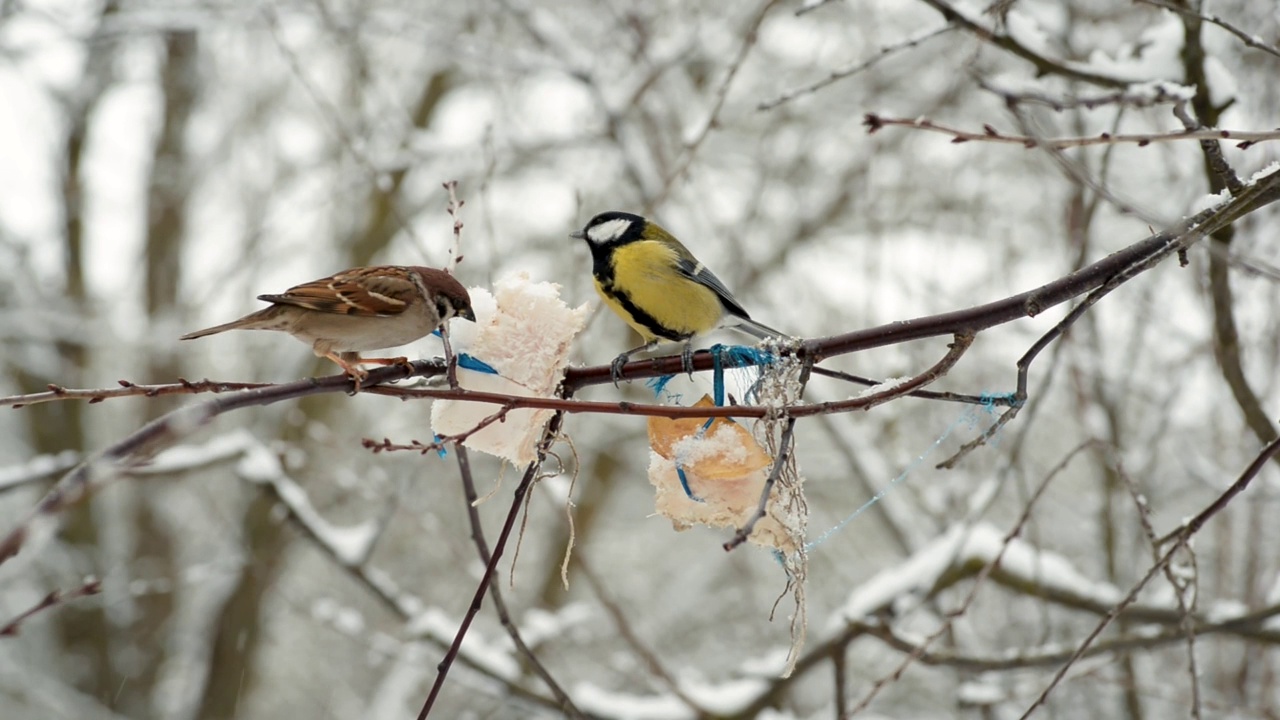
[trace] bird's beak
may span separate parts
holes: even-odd
[[[457,313],[457,317],[473,322],[476,322],[476,318],[473,309],[469,307],[465,307]]]
[[[586,238],[585,233],[581,231],[574,231],[569,234],[569,238],[580,240],[585,240]]]

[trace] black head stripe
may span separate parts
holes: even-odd
[[[586,230],[602,224],[616,220],[623,220],[635,225],[643,226],[645,219],[641,216],[630,213],[615,211],[608,211],[596,215],[587,223]]]
[[[584,237],[592,247],[614,247],[636,241],[642,238],[647,222],[644,218],[634,214],[612,211],[599,214],[592,218],[583,230]]]

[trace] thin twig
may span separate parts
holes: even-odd
[[[424,455],[442,450],[451,444],[461,444],[477,432],[496,422],[504,422],[508,413],[513,407],[510,403],[503,406],[496,412],[482,419],[475,425],[464,431],[453,435],[441,436],[436,440],[430,443],[424,443],[415,439],[408,444],[399,444],[393,443],[386,437],[381,442],[368,438],[363,438],[362,446],[376,454],[381,452],[404,451],[413,451]]]
[[[675,183],[685,174],[701,146],[719,124],[719,118],[732,83],[751,50],[757,42],[759,29],[768,12],[782,0],[766,0],[753,17],[745,31],[737,53],[729,65],[723,80],[717,89],[712,106],[698,133],[685,144],[673,170],[668,174],[662,186],[649,202],[655,206],[661,203],[667,197]]]
[[[956,29],[953,24],[946,24],[935,29],[921,33],[894,44],[882,47],[870,57],[840,68],[831,70],[827,76],[815,82],[785,92],[771,99],[760,102],[756,108],[761,111],[770,110],[805,95],[811,94],[843,79],[849,78],[870,68],[898,52],[916,47],[931,39]]]
[[[999,97],[1008,105],[1030,104],[1044,106],[1058,112],[1076,109],[1090,110],[1113,105],[1123,108],[1146,108],[1162,104],[1182,102],[1192,90],[1176,83],[1164,81],[1145,83],[1095,95],[1057,97],[1026,90],[1008,90],[997,86],[988,78],[980,76],[974,78],[980,88]]]
[[[868,707],[881,690],[890,683],[897,681],[914,662],[919,659],[932,643],[949,631],[956,619],[964,615],[976,598],[978,591],[988,577],[998,569],[1003,558],[1012,541],[1017,537],[1030,519],[1033,509],[1050,484],[1069,464],[1076,455],[1092,445],[1094,441],[1088,441],[1073,449],[1048,473],[1026,503],[1018,519],[1002,540],[1000,548],[995,557],[981,569],[965,597],[956,609],[947,613],[945,621],[932,633],[922,641],[916,649],[897,666],[893,672],[878,679],[858,704],[845,717],[849,717]]]
[[[437,676],[418,716],[418,720],[425,720],[440,692],[454,660],[457,656],[469,628],[481,606],[483,598],[489,587],[489,581],[495,574],[496,567],[505,549],[521,507],[523,498],[530,488],[549,447],[559,432],[565,413],[557,412],[551,418],[538,445],[537,457],[526,469],[522,478],[515,490],[513,501],[485,569],[469,607],[448,650],[438,666]]]
[[[773,489],[793,451],[793,435],[797,417],[787,417],[779,446],[778,454],[774,459],[773,465],[763,486],[757,508],[753,514],[734,534],[723,546],[725,551],[731,551],[747,540],[753,532],[756,525],[767,513],[767,508]]]
[[[1216,15],[1208,15],[1199,13],[1188,7],[1163,0],[1138,0],[1145,3],[1180,14],[1186,17],[1196,18],[1200,20],[1217,26],[1230,33],[1247,46],[1264,52],[1280,58],[1280,48],[1263,42],[1258,36],[1246,32]]]
[[[112,398],[141,396],[154,397],[178,394],[220,393],[271,386],[266,383],[255,383],[216,381],[207,379],[192,382],[180,377],[177,382],[161,384],[136,384],[126,380],[118,380],[120,388],[82,389],[72,389],[49,383],[47,392],[0,397],[0,407],[10,406],[16,409],[31,405],[64,400],[87,400],[91,405]]]
[[[265,478],[258,477],[250,480],[254,485],[260,486],[287,510],[289,521],[297,528],[305,539],[311,543],[393,615],[404,623],[413,623],[422,613],[423,600],[395,585],[390,574],[369,565],[366,558],[373,548],[371,543],[363,554],[364,561],[353,563],[349,552],[335,546],[331,541],[332,534],[315,525],[315,514],[299,504],[300,494],[288,490],[287,478],[281,476]],[[522,700],[549,709],[557,709],[560,705],[552,699],[539,695],[495,671],[490,663],[480,661],[475,657],[463,652],[461,659],[469,669],[502,686],[505,691]],[[441,639],[428,634],[425,638],[442,647],[447,647]]]
[[[937,465],[938,469],[953,469],[959,461],[979,447],[983,446],[1007,424],[1015,418],[1029,399],[1028,384],[1030,366],[1045,348],[1060,337],[1096,303],[1115,289],[1145,269],[1150,259],[1122,269],[1093,291],[1052,328],[1038,339],[1017,362],[1017,377],[1013,403],[997,420],[975,439],[965,444],[951,456]]]
[[[928,390],[912,390],[904,396],[931,400],[987,406],[1009,406],[1014,402],[1011,396],[1005,395],[994,396],[932,391]],[[870,387],[882,385],[885,381],[867,378],[853,374],[821,367],[813,367],[813,374]]]
[[[1009,34],[994,30],[969,17],[945,0],[922,0],[928,5],[937,10],[948,23],[954,24],[983,41],[1000,48],[1013,55],[1031,63],[1040,75],[1052,75],[1112,88],[1124,87],[1134,84],[1134,79],[1102,74],[1072,65],[1064,61],[1049,58],[1027,47]]]
[[[1010,135],[1002,133],[990,125],[984,125],[982,132],[966,131],[921,118],[914,119],[887,117],[875,114],[866,114],[863,124],[872,134],[886,127],[897,126],[945,134],[952,138],[951,142],[956,144],[970,141],[1019,145],[1029,149],[1041,147],[1064,149],[1100,145],[1133,144],[1142,147],[1156,143],[1189,140],[1228,140],[1237,142],[1237,147],[1244,149],[1260,142],[1280,140],[1280,130],[1264,131],[1250,131],[1204,128],[1163,133],[1115,134],[1104,132],[1096,136],[1056,138],[1039,138],[1022,135]]]
[[[1233,498],[1245,489],[1272,457],[1280,453],[1280,437],[1263,449],[1231,486],[1218,497],[1215,501],[1175,532],[1160,541],[1159,546],[1171,540],[1173,544],[1134,586],[1125,598],[1115,605],[1112,609],[1084,639],[1073,654],[1063,665],[1033,703],[1021,716],[1019,720],[1025,720],[1047,701],[1048,697],[1070,669],[1084,654],[1097,637],[1115,620],[1126,607],[1134,602],[1139,594],[1154,577],[1161,572],[1190,539],[1215,515],[1228,505]]]
[[[1199,672],[1196,651],[1196,619],[1193,612],[1197,593],[1191,590],[1194,580],[1175,573],[1171,565],[1165,564],[1163,573],[1172,590],[1182,617],[1180,628],[1185,639],[1188,661],[1188,674],[1192,698],[1192,720],[1200,720],[1202,703]],[[1107,453],[1107,463],[1112,466],[1116,474],[1125,486],[1136,509],[1140,525],[1151,546],[1151,558],[1153,562],[1159,562],[1159,554],[1156,546],[1157,538],[1152,522],[1149,504],[1133,480],[1125,470],[1121,459],[1113,453]],[[1185,547],[1194,567],[1195,561],[1194,552],[1190,546]]]
[[[568,695],[525,642],[511,616],[501,592],[496,573],[489,571],[486,575],[489,596],[493,603],[499,622],[509,635],[515,648],[545,685],[559,704],[566,717],[580,719],[584,717]],[[491,567],[491,557],[476,503],[478,497],[466,447],[459,443],[454,446],[465,498],[472,537],[481,561],[487,568]]]
[[[659,655],[647,647],[639,638],[622,609],[617,603],[605,590],[602,582],[579,552],[575,558],[575,562],[598,601],[612,621],[617,632],[661,684],[699,717],[709,714],[682,688],[674,675],[666,669]]]
[[[461,240],[461,232],[464,226],[460,213],[465,201],[460,201],[456,194],[457,180],[451,180],[442,184],[448,195],[447,211],[452,220],[452,228],[454,244],[450,254],[450,260],[448,269],[451,273],[455,272],[457,267],[463,259]]]
[[[790,459],[794,449],[794,430],[797,418],[789,414],[787,408],[782,408],[780,412],[785,419],[785,425],[778,444],[778,453],[761,491],[757,507],[753,514],[734,534],[732,538],[723,544],[724,551],[731,551],[743,543],[749,538],[758,522],[766,515],[773,488]],[[797,397],[802,396],[811,375],[812,360],[806,356],[798,381]]]
[[[20,613],[0,628],[0,638],[17,636],[21,626],[28,619],[48,609],[86,597],[98,594],[102,589],[102,582],[95,578],[89,578],[79,587],[70,591],[54,590],[47,594],[39,603]]]

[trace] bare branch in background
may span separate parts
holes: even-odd
[[[71,602],[84,597],[95,595],[101,592],[101,582],[95,578],[91,578],[78,588],[68,591],[55,590],[46,595],[39,603],[18,615],[0,627],[0,638],[18,635],[22,624],[34,616],[59,605]]]
[[[867,114],[863,122],[871,134],[886,127],[899,126],[951,135],[953,144],[972,141],[1021,145],[1026,148],[1048,147],[1058,149],[1098,145],[1133,144],[1142,147],[1156,143],[1186,140],[1227,140],[1235,142],[1242,149],[1264,142],[1280,139],[1280,130],[1268,131],[1247,131],[1205,128],[1198,128],[1151,134],[1119,134],[1103,133],[1093,137],[1061,138],[1040,138],[1004,134],[987,124],[981,132],[972,132],[950,127],[927,119],[906,119]]]

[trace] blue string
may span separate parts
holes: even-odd
[[[776,359],[774,355],[768,351],[758,347],[734,345],[724,348],[730,360],[730,365],[734,367],[741,367],[767,365],[773,364]]]
[[[704,504],[705,500],[693,494],[689,485],[685,471],[682,465],[677,460],[676,465],[676,472],[682,488],[690,500]]]
[[[480,372],[497,375],[499,374],[497,370],[485,362],[465,353],[461,353],[457,355],[458,361],[458,367]]]
[[[726,347],[716,346],[726,353],[731,366],[736,367],[761,366],[773,364],[777,359],[772,353],[756,347],[742,346],[730,346]],[[749,403],[758,401],[760,383],[763,378],[763,374],[756,381],[748,387],[744,393],[744,400]]]
[[[724,404],[724,367],[723,362],[726,354],[724,345],[716,344],[711,348],[711,352],[713,360],[713,402],[716,407],[722,407]],[[709,427],[710,422],[705,427]]]
[[[456,355],[458,367],[474,371],[490,374],[499,375],[498,371],[490,365],[466,353],[460,353]],[[447,457],[448,453],[446,448],[442,445],[437,448],[438,457],[442,459]],[[432,442],[440,443],[444,437],[436,433]],[[441,334],[440,329],[436,329],[432,334],[440,338]]]
[[[457,353],[458,366],[467,369],[490,374],[499,375],[498,371],[488,364],[465,353]],[[431,334],[436,337],[443,337],[440,328],[436,328]]]
[[[993,394],[984,392],[980,396],[980,402],[976,408],[971,408],[951,423],[944,431],[925,451],[920,454],[893,480],[839,523],[826,531],[816,539],[805,544],[804,548],[806,552],[818,546],[835,534],[842,530],[856,518],[891,492],[905,479],[937,448],[959,427],[974,427],[978,421],[980,408],[989,415],[995,415],[997,401],[1017,402],[1012,393]],[[988,439],[993,442],[997,436]]]
[[[646,385],[652,390],[656,398],[661,398],[666,390],[666,385],[676,376],[672,375],[653,377],[646,381]]]
[[[676,375],[665,375],[652,378],[646,381],[646,386],[653,391],[655,398],[664,398],[675,404],[679,404],[683,394],[676,393],[667,393],[666,386]],[[684,469],[678,460],[675,463],[677,475],[682,488],[688,498],[697,502],[705,502],[692,492]]]

